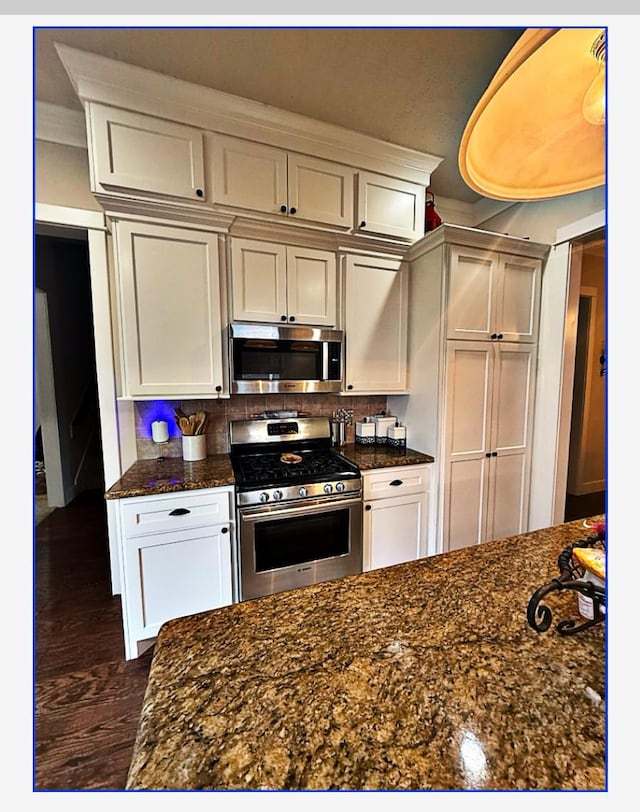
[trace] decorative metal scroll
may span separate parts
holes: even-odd
[[[558,558],[559,576],[539,588],[532,594],[527,607],[527,620],[530,626],[538,632],[545,632],[550,628],[553,616],[550,608],[542,602],[550,593],[571,590],[593,599],[594,617],[581,622],[571,619],[562,620],[555,626],[558,633],[565,636],[574,634],[602,622],[605,618],[606,590],[591,582],[582,580],[584,573],[574,560],[572,553],[576,547],[592,547],[602,543],[602,536],[599,535],[576,542],[562,550]]]

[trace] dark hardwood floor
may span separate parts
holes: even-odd
[[[56,510],[36,526],[34,552],[35,584],[35,691],[34,790],[124,789],[152,655],[152,649],[136,660],[125,662],[120,597],[111,595],[105,503],[102,491],[86,491],[66,507]]]

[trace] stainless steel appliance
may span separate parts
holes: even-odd
[[[344,331],[301,326],[237,323],[229,325],[229,353],[231,376],[231,392],[245,394],[254,393],[339,392],[342,387]]]
[[[232,421],[230,425],[231,458],[236,484],[236,500],[239,576],[238,592],[241,601],[356,573],[362,572],[362,521],[361,476],[358,467],[331,447],[329,418],[288,418]]]

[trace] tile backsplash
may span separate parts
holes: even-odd
[[[156,401],[135,401],[137,459],[153,459],[160,455],[167,457],[182,457],[181,435],[174,419],[174,409],[179,406],[188,415],[203,409],[208,417],[206,428],[207,455],[229,452],[228,425],[230,421],[262,416],[262,411],[277,410],[297,410],[301,416],[325,416],[331,418],[336,409],[353,409],[353,424],[368,415],[373,415],[387,409],[387,400],[385,395],[347,397],[330,394],[302,395],[233,395],[229,399],[211,400]],[[151,423],[156,419],[166,420],[169,428],[169,442],[159,445],[151,440]],[[354,442],[355,424],[346,428],[346,442]]]

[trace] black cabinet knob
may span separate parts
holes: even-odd
[[[294,322],[295,320],[295,316],[289,316],[289,320],[290,322]]]
[[[360,228],[364,228],[366,225],[366,221],[362,220],[364,221],[361,221],[359,226]]]
[[[217,392],[221,392],[222,391],[222,387],[221,385],[217,385],[215,388],[215,389]]]
[[[370,511],[372,508],[372,506],[370,505],[366,505],[365,508],[365,510]]]
[[[485,455],[488,458],[492,457],[491,456],[491,452],[486,452]]]
[[[495,457],[499,456],[497,451],[493,451],[495,452],[492,452],[492,456]]]
[[[352,390],[353,389],[353,385],[349,384],[347,387],[348,390]]]
[[[281,321],[287,321],[287,317],[286,315],[282,315],[281,317]]]
[[[496,340],[498,337],[499,336],[495,333],[494,333],[489,337],[493,340]]]
[[[500,340],[504,338],[503,334],[501,333],[497,335],[498,340]]]
[[[290,214],[295,214],[297,210],[295,207],[291,207],[289,211]]]
[[[287,212],[287,208],[286,205],[282,204],[280,208],[281,213],[285,213]]]
[[[204,191],[201,189],[199,188],[194,191],[196,191],[196,195],[201,198],[204,196]]]
[[[229,532],[229,528],[228,527],[224,527],[220,529],[222,534],[226,534]]]

